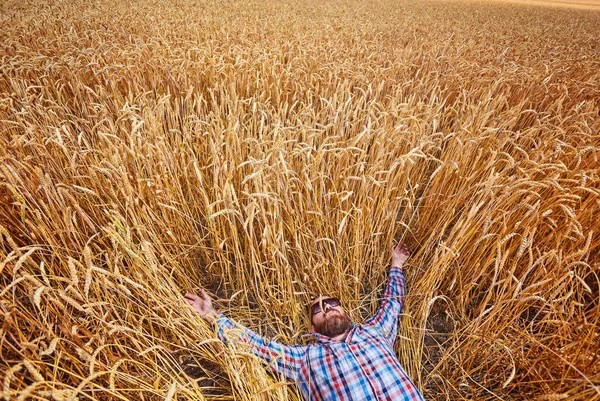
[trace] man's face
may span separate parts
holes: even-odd
[[[351,325],[351,321],[345,310],[330,297],[321,296],[321,297],[315,299],[311,304],[311,309],[313,312],[311,322],[311,333],[318,333],[330,337],[335,337],[348,331]],[[331,306],[337,304],[337,306]]]

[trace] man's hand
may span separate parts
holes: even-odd
[[[216,318],[217,312],[213,307],[211,298],[208,295],[205,290],[201,289],[201,297],[191,293],[186,293],[185,298],[188,303],[201,317],[210,322]]]
[[[399,242],[392,250],[392,266],[402,266],[408,258],[410,254],[408,247],[404,242]]]

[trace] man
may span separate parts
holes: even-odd
[[[407,245],[401,243],[392,249],[392,263],[382,303],[374,316],[361,325],[353,324],[337,298],[319,297],[311,303],[309,311],[311,322],[311,334],[317,341],[309,345],[287,345],[265,339],[254,332],[235,323],[214,309],[211,300],[203,289],[201,298],[188,292],[185,296],[186,300],[200,316],[217,325],[219,337],[224,341],[224,330],[242,329],[241,339],[249,346],[250,351],[265,361],[271,368],[297,384],[305,400],[310,401],[330,400],[335,401],[408,400],[424,400],[404,370],[392,349],[397,335],[398,321],[403,306],[405,291],[405,283],[402,267],[409,256]]]

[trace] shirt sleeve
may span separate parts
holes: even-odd
[[[405,293],[405,280],[402,267],[391,266],[382,302],[376,314],[365,322],[365,326],[371,326],[376,328],[381,331],[392,345],[393,345],[397,336],[398,326],[398,321],[403,308]]]
[[[289,381],[297,381],[298,376],[306,353],[306,346],[298,345],[288,345],[266,339],[255,332],[233,321],[220,313],[216,319],[217,335],[223,342],[227,343],[231,336],[226,334],[229,332],[236,335],[242,342],[248,346],[250,352],[260,358],[274,371],[284,375]]]

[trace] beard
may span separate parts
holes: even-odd
[[[346,313],[341,313],[337,311],[332,311],[328,313],[328,314],[324,322],[318,325],[313,325],[316,332],[325,336],[333,338],[346,332],[350,329],[351,325],[351,321],[349,317]]]

